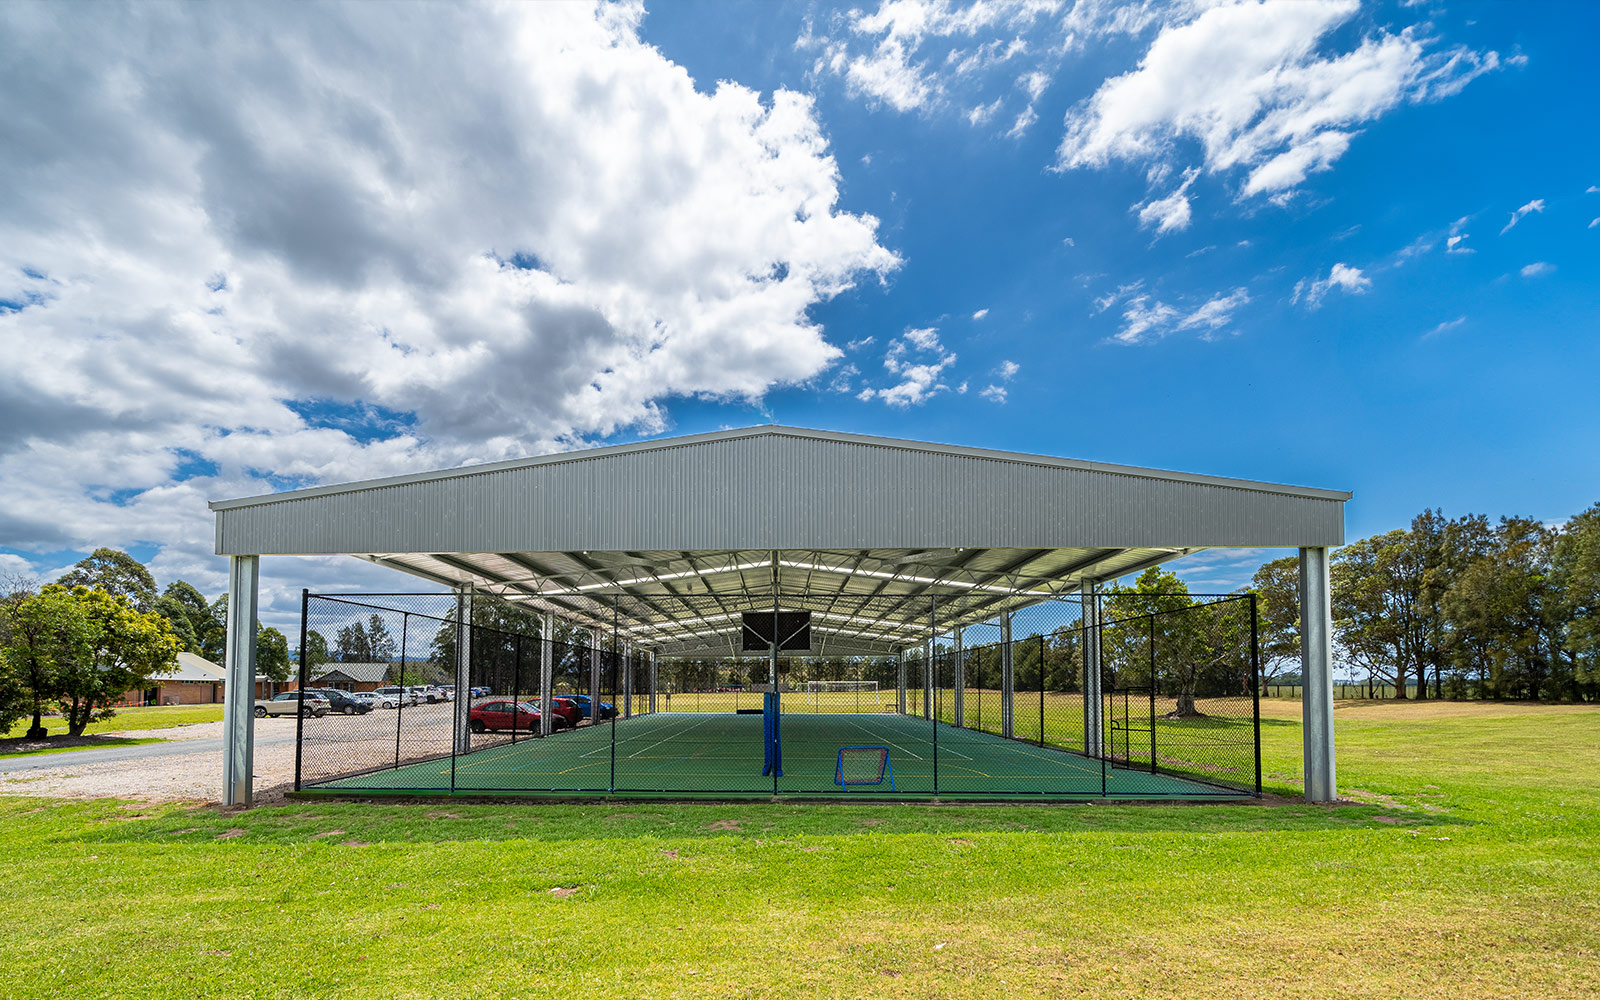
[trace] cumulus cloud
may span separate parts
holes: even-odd
[[[1499,234],[1502,235],[1512,229],[1526,216],[1533,213],[1543,213],[1545,209],[1545,201],[1541,199],[1535,199],[1512,211],[1509,221]]]
[[[1232,322],[1234,312],[1251,301],[1246,289],[1241,287],[1227,293],[1219,293],[1194,308],[1179,308],[1145,294],[1139,294],[1127,299],[1122,316],[1122,326],[1112,339],[1117,343],[1132,346],[1154,342],[1176,332],[1200,331],[1202,339],[1211,339]]]
[[[1523,277],[1528,278],[1544,276],[1554,271],[1555,267],[1547,262],[1539,261],[1524,266],[1520,269],[1520,273]]]
[[[1436,100],[1456,93],[1473,78],[1498,66],[1498,55],[1459,47],[1445,49],[1415,29],[1367,34],[1350,50],[1324,55],[1330,37],[1359,10],[1355,0],[1310,0],[1287,4],[1223,4],[1168,19],[1133,71],[1109,79],[1071,112],[1057,158],[1057,169],[1100,167],[1116,160],[1140,164],[1167,163],[1195,143],[1201,151],[1206,172],[1248,171],[1239,191],[1243,197],[1291,192],[1311,174],[1328,169],[1347,149],[1361,126],[1402,104]]]
[[[1371,287],[1372,281],[1363,274],[1362,269],[1336,262],[1327,277],[1318,279],[1303,279],[1295,285],[1292,302],[1297,303],[1304,299],[1309,308],[1317,309],[1330,291],[1337,289],[1350,294],[1365,294]]]
[[[668,423],[659,401],[672,396],[758,399],[773,386],[811,380],[841,356],[807,312],[816,304],[899,266],[871,218],[839,207],[839,173],[807,96],[787,91],[764,96],[730,82],[702,92],[686,72],[639,39],[640,6],[547,5],[493,7],[64,7],[13,5],[0,8],[0,88],[16,98],[0,106],[0,132],[27,140],[0,144],[0,172],[21,195],[0,199],[0,300],[0,351],[8,366],[0,387],[0,539],[25,550],[154,543],[158,569],[217,576],[205,499],[521,455]]]
[[[985,318],[989,311],[987,307],[976,311],[972,314],[971,318],[975,321],[981,320]]]
[[[1008,390],[1003,386],[995,384],[989,384],[979,393],[982,397],[998,404],[1004,404],[1008,398]]]
[[[956,354],[947,350],[939,339],[937,328],[908,329],[904,334],[891,340],[882,364],[888,373],[899,381],[887,387],[875,389],[869,387],[857,395],[863,401],[878,398],[892,406],[903,407],[921,403],[930,397],[950,387],[941,380],[944,374],[957,360]]]

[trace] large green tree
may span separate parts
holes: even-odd
[[[150,610],[156,599],[157,593],[154,577],[146,567],[131,555],[116,549],[102,547],[96,549],[61,577],[56,583],[69,587],[82,586],[116,596],[126,597],[134,609],[142,612]]]
[[[1262,680],[1268,682],[1288,673],[1299,674],[1301,653],[1300,624],[1299,569],[1298,554],[1264,563],[1253,575],[1251,589],[1257,596],[1259,646]]]
[[[87,623],[86,642],[71,659],[58,665],[54,695],[71,737],[81,735],[89,724],[116,714],[112,704],[130,690],[148,687],[154,674],[172,667],[179,643],[168,622],[158,614],[138,611],[127,597],[76,586],[68,592]]]
[[[290,659],[287,639],[277,628],[262,626],[258,623],[257,646],[257,672],[278,683],[286,682],[290,673]]]

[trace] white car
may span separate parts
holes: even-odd
[[[425,702],[430,705],[447,700],[443,693],[436,687],[432,685],[418,685],[410,688],[418,702]]]
[[[393,685],[377,688],[373,693],[379,708],[397,708],[403,705],[409,706],[418,704],[418,700],[414,689]]]
[[[392,707],[392,705],[386,706],[381,704],[380,700],[376,694],[372,692],[353,692],[349,694],[353,700],[370,706],[374,708],[383,707]]]
[[[302,705],[301,692],[284,692],[271,699],[255,701],[254,713],[255,717],[262,718],[272,715],[291,715],[300,714],[319,717],[326,716],[330,709],[330,704],[325,697],[307,694]]]

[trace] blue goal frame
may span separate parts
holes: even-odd
[[[846,746],[839,749],[836,760],[836,770],[834,783],[844,789],[851,785],[881,785],[887,776],[891,791],[895,790],[889,748],[885,746],[864,746]],[[845,780],[843,768],[844,754],[849,751],[877,751],[881,753],[879,770],[876,779],[868,781]]]

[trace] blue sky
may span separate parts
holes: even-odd
[[[602,443],[775,422],[1352,490],[1350,538],[1399,526],[1424,507],[1559,519],[1599,501],[1600,140],[1593,129],[1598,12],[1590,5],[1414,4],[952,6],[892,1],[851,12],[800,3],[413,12],[385,20],[352,8],[298,8],[283,20],[154,5],[91,21],[60,10],[7,8],[0,74],[22,101],[0,112],[0,175],[22,179],[0,216],[0,341],[18,366],[0,398],[0,570],[49,575],[99,543],[121,546],[214,592],[222,585],[204,500]],[[268,615],[285,616],[298,586],[372,585],[370,568],[294,560],[268,570]],[[1239,586],[1266,553],[1240,553],[1177,564],[1198,588]],[[417,35],[438,40],[427,60],[411,50]]]

